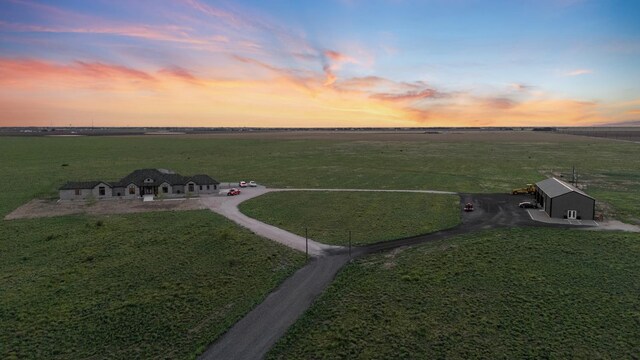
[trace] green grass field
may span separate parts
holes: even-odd
[[[507,132],[497,135],[479,133],[459,139],[445,134],[426,136],[424,141],[402,141],[402,136],[389,137],[398,141],[367,140],[366,134],[359,140],[318,140],[238,139],[183,137],[103,137],[51,138],[0,138],[0,151],[3,155],[0,184],[13,190],[0,193],[0,214],[5,214],[33,197],[56,196],[56,188],[71,179],[118,179],[134,169],[150,167],[170,168],[184,174],[207,173],[221,181],[255,180],[272,187],[423,189],[468,192],[507,192],[514,187],[541,180],[550,175],[569,176],[573,165],[578,171],[581,182],[588,184],[587,192],[609,208],[609,213],[625,221],[640,222],[640,207],[636,206],[640,187],[640,160],[637,156],[637,144],[566,135]]]
[[[349,231],[351,231],[353,245],[367,244],[428,233],[458,225],[460,217],[460,208],[458,195],[449,195],[414,193],[352,192],[277,192],[269,193],[240,204],[240,210],[249,216],[305,237],[305,229],[310,238],[323,243],[338,245],[348,245]]]
[[[251,235],[208,211],[178,212],[98,217],[73,216],[0,222],[0,322],[0,358],[80,358],[94,355],[119,358],[151,357],[192,358],[304,261],[299,254]],[[501,192],[552,175],[569,174],[574,164],[588,190],[610,214],[624,221],[637,223],[640,218],[640,160],[637,156],[637,144],[551,134],[507,133],[498,135],[476,134],[460,138],[443,134],[408,140],[395,135],[388,138],[328,139],[231,139],[207,137],[154,137],[0,138],[0,213],[1,217],[35,197],[57,197],[57,188],[68,180],[118,179],[137,168],[170,168],[183,174],[206,173],[221,181],[254,180],[272,187],[427,189],[467,192]],[[579,313],[582,323],[594,323],[595,330],[577,327],[591,343],[599,344],[599,337],[626,350],[625,334],[605,323],[611,335],[601,335],[599,314],[591,315],[590,297],[576,291],[575,304],[555,303],[555,315],[566,308]],[[604,233],[579,233],[595,249],[580,256],[585,272],[611,249]],[[640,278],[637,268],[630,269],[622,262],[612,262],[606,276]],[[526,323],[505,323],[503,332],[517,334],[532,330]],[[638,303],[612,305],[612,309],[625,309],[637,323]],[[499,267],[487,268],[488,275],[498,277],[509,271]],[[555,249],[542,232],[541,253]],[[564,292],[564,283],[550,283],[547,292]],[[469,315],[484,309],[469,305]],[[524,252],[529,261],[540,260],[533,254]],[[494,263],[500,263],[500,254],[494,254]],[[374,290],[378,286],[372,281],[366,282]],[[449,331],[455,332],[456,322],[452,322]],[[575,246],[563,243],[570,252]],[[612,295],[628,293],[625,288]],[[290,196],[285,203],[298,201]],[[543,343],[534,349],[547,349]],[[362,216],[375,216],[365,211]]]
[[[272,289],[304,263],[304,255],[261,238],[208,211],[152,213],[94,218],[82,216],[71,216],[36,220],[4,222],[0,228],[0,288],[2,292],[0,299],[0,357],[4,359],[77,359],[94,357],[115,359],[150,358],[190,358],[196,355],[266,296]]]
[[[636,234],[522,228],[518,229],[487,231],[359,259],[345,268],[330,287],[270,352],[269,359],[360,359],[503,358],[510,359],[533,358],[636,358],[640,347],[638,332],[640,324],[640,235]]]

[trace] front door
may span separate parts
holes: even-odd
[[[575,210],[568,210],[567,213],[567,219],[571,220],[575,220],[577,217],[577,211]]]

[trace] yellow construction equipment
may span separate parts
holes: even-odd
[[[536,191],[536,186],[533,184],[527,184],[526,187],[514,189],[513,188],[512,193],[513,195],[526,194],[534,194]]]

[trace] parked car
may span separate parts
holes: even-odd
[[[242,188],[247,187],[247,183],[244,181],[240,181],[239,184],[240,187]]]
[[[534,203],[527,201],[525,202],[523,202],[519,203],[519,207],[522,208],[536,208],[536,205]]]
[[[472,203],[467,203],[466,205],[465,203],[464,210],[465,212],[469,212],[474,211],[474,207]]]
[[[232,188],[227,192],[227,196],[231,196],[238,195],[242,192],[238,189],[236,188]]]
[[[255,181],[251,181],[247,184],[251,187],[257,187],[257,183]]]

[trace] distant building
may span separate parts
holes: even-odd
[[[118,198],[128,199],[142,197],[146,195],[169,197],[183,197],[188,195],[211,194],[219,193],[219,182],[207,175],[183,176],[172,171],[163,169],[138,169],[117,182],[95,181],[69,182],[59,188],[60,200],[83,200],[89,198],[99,199]]]
[[[595,199],[585,193],[581,190],[565,182],[555,178],[551,178],[536,183],[536,200],[543,208],[546,213],[552,218],[557,218],[587,220],[593,220],[595,216]]]

